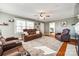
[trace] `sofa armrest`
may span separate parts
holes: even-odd
[[[4,44],[3,45],[2,49],[3,47],[3,51],[5,51],[14,47],[16,43],[12,42],[14,43],[10,43]]]
[[[9,44],[4,44],[3,47],[3,51],[6,51],[15,47],[20,46],[23,44],[20,42],[14,42]]]

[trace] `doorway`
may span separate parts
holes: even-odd
[[[49,35],[55,36],[55,22],[51,22],[50,24],[49,22]]]

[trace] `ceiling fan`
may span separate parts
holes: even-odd
[[[45,12],[41,12],[37,15],[33,15],[36,16],[38,16],[39,19],[44,19],[44,20],[49,17],[50,17],[50,14],[49,14]]]

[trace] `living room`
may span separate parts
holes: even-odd
[[[77,36],[76,33],[75,29],[76,27],[79,28],[76,26],[75,26],[79,21],[79,14],[78,16],[79,12],[79,4],[77,3],[65,3],[67,4],[63,3],[33,3],[35,4],[31,3],[27,4],[28,3],[13,3],[15,4],[9,3],[0,3],[0,55],[5,56],[24,56],[22,55],[29,56],[78,56],[78,48],[77,39],[79,38],[75,36]],[[67,31],[68,32],[65,36],[64,33]],[[73,52],[68,52],[71,51]],[[67,30],[64,30],[65,29]]]

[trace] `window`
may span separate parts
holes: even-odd
[[[25,21],[23,20],[16,20],[16,32],[23,32],[23,29],[25,29]]]
[[[26,28],[29,29],[34,29],[34,22],[32,21],[27,21],[26,24]]]
[[[26,29],[24,28],[29,29],[34,29],[34,22],[33,21],[29,21],[22,19],[16,18],[15,25],[16,27],[15,32],[23,32],[23,29]]]

